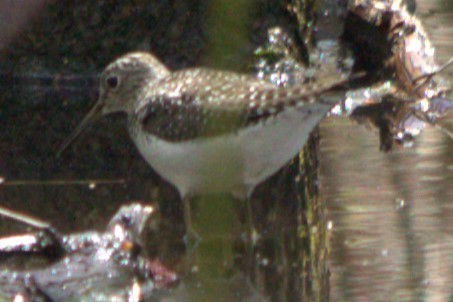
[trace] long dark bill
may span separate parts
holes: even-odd
[[[60,146],[57,152],[57,156],[58,158],[61,154],[87,127],[88,126],[100,117],[102,116],[102,114],[103,102],[99,102],[94,105],[94,106],[77,127]]]

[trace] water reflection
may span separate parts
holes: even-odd
[[[377,151],[377,136],[370,136],[366,130],[351,126],[351,122],[339,119],[331,119],[322,126],[322,173],[323,190],[329,217],[333,223],[331,238],[330,253],[332,301],[388,301],[389,296],[401,301],[449,301],[452,296],[453,265],[452,240],[453,222],[449,218],[453,214],[451,204],[453,193],[451,184],[452,142],[438,130],[427,129],[413,149],[408,149],[386,154]]]
[[[205,239],[189,267],[202,272],[187,279],[166,301],[188,300],[197,288],[214,290],[203,297],[208,299],[227,289],[228,293],[222,296],[223,301],[240,300],[260,301],[265,288],[273,301],[301,301],[301,292],[313,300],[329,301],[453,301],[453,233],[452,142],[438,130],[429,128],[418,138],[414,148],[395,151],[389,154],[379,152],[377,136],[345,119],[331,119],[323,123],[321,136],[322,192],[324,203],[317,204],[317,217],[311,217],[311,230],[299,228],[307,205],[297,204],[298,198],[274,201],[271,192],[266,192],[256,212],[256,217],[266,217],[261,224],[261,241],[250,254],[241,245],[240,236],[222,238],[228,245],[223,249],[213,250],[212,245],[222,248],[223,242]],[[147,203],[160,199],[168,202],[161,204],[162,217],[173,217],[163,221],[158,238],[150,237],[149,248],[167,263],[184,266],[180,259],[184,251],[184,243],[181,239],[184,229],[175,192],[160,181],[139,156],[128,138],[123,123],[114,117],[103,121],[59,161],[54,158],[56,148],[73,126],[67,122],[79,120],[95,97],[69,91],[53,95],[53,90],[39,95],[20,89],[3,95],[1,116],[7,126],[0,136],[0,176],[6,179],[0,190],[0,203],[52,222],[63,231],[85,230],[102,227],[122,202],[137,200]],[[451,2],[443,1],[426,1],[417,2],[417,10],[423,14],[441,63],[446,61],[452,54]],[[119,184],[43,186],[38,182],[53,179],[88,179],[125,179]],[[28,180],[34,180],[36,184],[29,187],[7,186],[9,180]],[[293,174],[274,180],[276,190],[296,178]],[[17,232],[17,228],[2,222],[0,232]],[[219,276],[209,261],[214,261],[228,276]],[[321,230],[331,224],[329,245]],[[441,14],[432,13],[441,6],[450,10]],[[69,98],[75,102],[71,105],[60,100]],[[327,222],[324,216],[324,205],[328,212]],[[218,222],[211,216],[211,226]],[[156,191],[156,182],[161,190]],[[275,261],[270,264],[271,255]]]
[[[323,192],[329,219],[334,224],[330,237],[331,301],[387,301],[391,300],[406,301],[453,301],[453,295],[453,213],[452,158],[453,142],[439,130],[428,127],[417,140],[414,148],[401,150],[386,154],[378,152],[378,135],[372,136],[363,128],[353,126],[349,120],[329,119],[322,127],[321,155]],[[440,64],[446,62],[453,54],[451,17],[453,12],[450,1],[417,1],[417,11],[422,17],[428,33],[432,40]],[[451,127],[451,119],[444,124]],[[447,79],[453,72],[449,69]]]

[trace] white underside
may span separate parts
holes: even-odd
[[[294,157],[306,142],[310,133],[329,109],[328,105],[308,104],[302,107],[291,108],[266,121],[233,134],[210,138],[178,143],[159,140],[150,135],[140,135],[132,138],[145,160],[164,178],[176,187],[183,198],[190,194],[231,193],[240,198],[248,197],[256,186],[274,173]],[[307,112],[308,108],[311,112]]]

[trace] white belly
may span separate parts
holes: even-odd
[[[160,140],[151,135],[146,135],[142,132],[138,135],[132,135],[135,143],[144,158],[162,177],[171,183],[179,190],[181,197],[185,197],[189,194],[230,193],[243,198],[248,197],[256,186],[274,173],[295,156],[305,143],[310,133],[330,108],[326,105],[309,104],[302,107],[292,108],[281,113],[276,117],[267,119],[265,123],[261,123],[233,134],[177,143]]]

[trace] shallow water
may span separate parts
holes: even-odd
[[[331,119],[322,126],[322,192],[326,202],[328,219],[331,223],[330,239],[331,301],[388,301],[389,296],[401,301],[448,301],[452,300],[453,272],[453,222],[451,218],[453,210],[451,202],[453,198],[452,175],[452,142],[445,135],[434,129],[427,129],[413,149],[405,149],[386,154],[378,151],[378,136],[372,137],[366,130],[351,126],[350,122],[342,119]]]
[[[379,152],[379,135],[344,118],[331,117],[321,124],[320,174],[321,196],[327,217],[318,220],[328,228],[325,256],[330,275],[310,276],[306,297],[323,301],[453,301],[453,141],[437,129],[428,127],[411,148],[401,149],[388,153]],[[25,87],[14,87],[13,91],[5,90],[1,100],[7,130],[0,135],[0,175],[5,181],[0,188],[0,203],[51,222],[64,232],[92,229],[101,230],[120,204],[134,200],[150,203],[165,195],[177,200],[175,192],[161,181],[157,181],[163,188],[160,193],[155,192],[156,176],[139,155],[130,141],[124,128],[124,119],[106,118],[93,127],[60,158],[54,158],[57,146],[81,118],[95,97],[86,91],[66,92],[47,91],[39,95]],[[201,223],[206,231],[215,235],[211,239],[206,236],[195,254],[198,272],[165,297],[164,301],[210,301],[213,297],[226,301],[237,300],[262,301],[262,296],[253,288],[258,284],[270,291],[273,301],[285,301],[281,289],[296,279],[287,277],[300,271],[291,269],[309,258],[300,249],[295,252],[289,248],[302,246],[314,237],[293,236],[299,225],[285,225],[286,215],[275,213],[278,224],[269,226],[261,236],[261,256],[238,263],[238,249],[234,238],[218,235],[233,228],[230,224],[238,218],[231,214],[230,200],[219,200],[217,205],[210,204]],[[453,5],[448,1],[425,1],[417,3],[417,11],[422,15],[437,51],[440,63],[447,61],[453,52]],[[167,231],[180,241],[166,243],[165,250],[158,252],[165,263],[176,263],[184,252],[182,216],[166,223]],[[23,232],[23,227],[0,220],[1,234]],[[169,202],[160,209],[166,214],[180,210],[180,203]],[[236,265],[254,277],[254,286],[245,274],[227,270]],[[156,245],[163,241],[165,232],[158,241],[149,240]],[[453,72],[451,68],[448,72],[450,79]],[[289,228],[277,229],[282,225]],[[226,290],[228,294],[218,295]]]
[[[428,127],[417,140],[412,148],[397,150],[387,154],[378,151],[378,135],[372,135],[362,127],[358,127],[344,119],[330,118],[321,126],[321,160],[322,194],[326,202],[328,220],[332,227],[330,234],[330,276],[331,301],[453,301],[453,141],[436,128]],[[417,1],[417,10],[435,47],[439,63],[445,62],[453,55],[453,46],[451,38],[453,34],[453,3],[449,1]],[[450,80],[453,72],[450,68],[446,75]],[[445,123],[452,129],[450,120]]]

